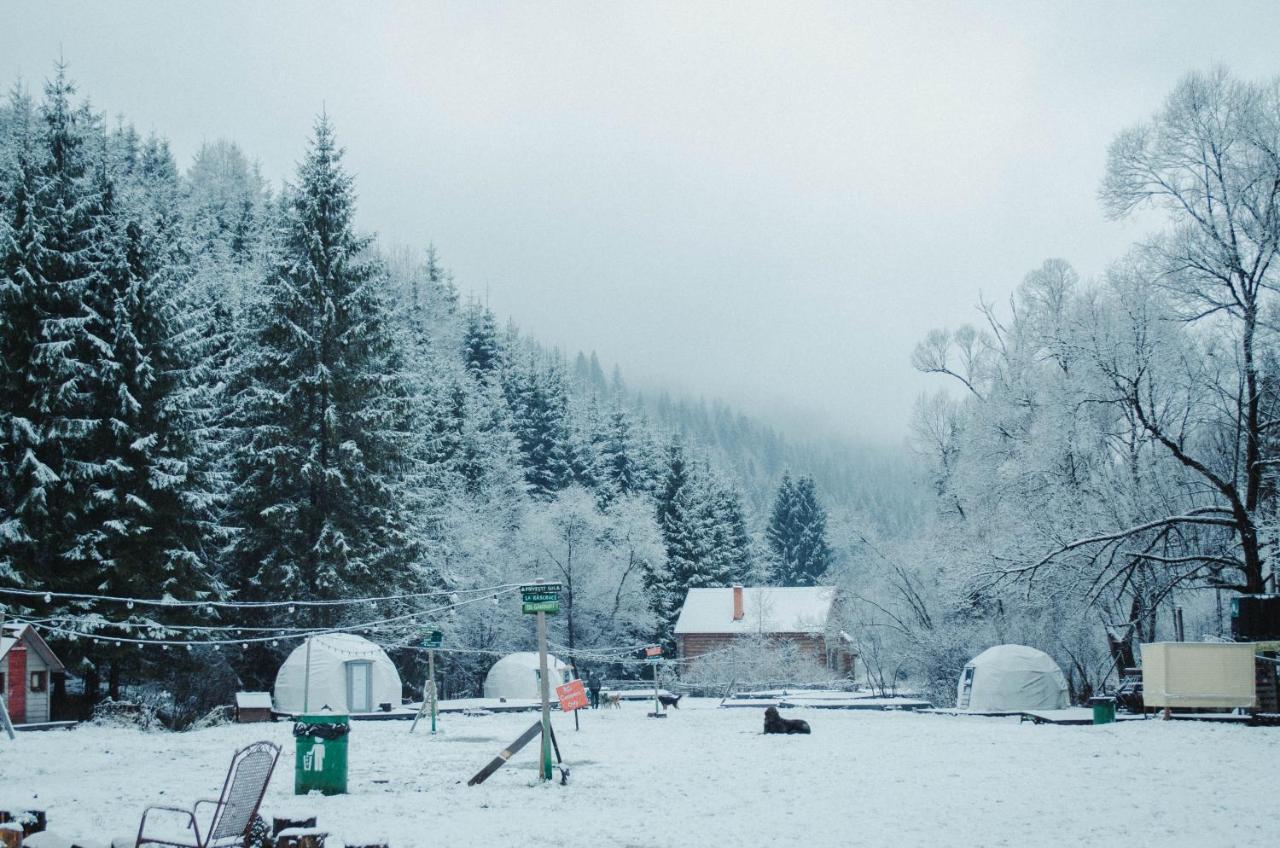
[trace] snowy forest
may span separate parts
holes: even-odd
[[[743,582],[812,585],[833,566],[815,475],[840,515],[859,515],[892,533],[911,523],[917,493],[908,474],[889,481],[896,458],[848,446],[794,444],[725,405],[630,391],[617,367],[607,376],[596,356],[547,350],[460,292],[435,251],[382,246],[355,227],[356,192],[330,119],[319,117],[292,182],[274,189],[234,142],[207,143],[184,172],[164,142],[93,111],[61,65],[38,97],[16,85],[0,113],[0,584],[26,593],[5,596],[10,615],[41,623],[93,697],[142,685],[167,693],[169,710],[192,716],[239,688],[269,688],[280,661],[307,630],[361,625],[421,679],[419,637],[436,628],[449,634],[443,669],[449,692],[473,691],[495,655],[528,646],[530,622],[512,611],[509,585],[539,577],[565,584],[565,613],[553,621],[553,638],[564,655],[660,642],[667,645],[686,588]],[[168,607],[105,603],[103,599],[166,599]],[[323,603],[352,598],[378,598],[360,606]]]
[[[92,697],[148,686],[188,720],[239,689],[267,689],[300,632],[360,625],[420,682],[423,633],[444,630],[446,692],[473,692],[495,654],[529,647],[531,623],[498,588],[540,577],[564,583],[564,612],[552,620],[553,651],[635,673],[617,662],[650,640],[667,645],[686,589],[734,584],[838,585],[861,673],[878,689],[920,686],[943,704],[964,661],[990,643],[1020,641],[1053,653],[1079,700],[1132,660],[1135,643],[1169,632],[1174,608],[1185,608],[1189,638],[1222,634],[1231,593],[1274,590],[1278,405],[1274,258],[1280,242],[1280,84],[1243,82],[1220,70],[1186,76],[1154,115],[1111,141],[1099,196],[1109,215],[1152,222],[1153,232],[1098,280],[1082,280],[1064,259],[1045,260],[1003,301],[977,300],[977,322],[933,331],[905,356],[939,383],[904,424],[901,450],[837,438],[794,440],[724,404],[630,389],[620,368],[545,347],[468,296],[435,249],[382,244],[356,226],[357,187],[343,166],[338,117],[319,116],[288,184],[273,185],[233,141],[210,142],[183,165],[163,140],[96,112],[60,65],[38,94],[16,84],[0,113],[0,585],[9,614],[40,623]],[[99,600],[171,598],[167,608]],[[357,608],[312,602],[372,598]]]

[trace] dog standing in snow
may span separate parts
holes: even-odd
[[[665,695],[659,695],[659,700],[663,710],[665,711],[670,707],[679,708],[678,703],[683,694],[675,696]]]
[[[806,721],[797,719],[786,719],[781,717],[776,707],[771,706],[765,710],[764,721],[764,734],[810,734],[810,727]]]

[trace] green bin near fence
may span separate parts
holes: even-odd
[[[1111,723],[1116,720],[1116,699],[1113,697],[1093,697],[1089,702],[1093,712],[1093,724],[1097,725]]]
[[[300,795],[319,790],[324,795],[345,794],[347,790],[348,768],[348,739],[350,726],[348,716],[339,714],[312,714],[299,716],[294,724],[295,747],[295,794]]]

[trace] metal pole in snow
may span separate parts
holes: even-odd
[[[312,637],[308,637],[306,641],[305,665],[304,684],[304,713],[309,713],[309,689],[311,662],[311,647]]]
[[[546,630],[546,613],[539,610],[536,614],[537,624],[537,635],[539,647],[540,691],[542,703],[542,735],[540,776],[542,780],[552,780],[549,692],[549,679]]]
[[[659,686],[659,668],[656,658],[652,666],[653,670],[654,688],[654,714],[656,718],[660,713]]]
[[[431,707],[431,733],[436,735],[437,709],[437,704],[436,687],[434,671],[434,650],[429,650],[429,671]]]

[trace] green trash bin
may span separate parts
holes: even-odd
[[[1098,725],[1111,723],[1115,721],[1116,717],[1116,698],[1109,696],[1092,697],[1089,702],[1093,712],[1093,724]]]
[[[350,726],[348,716],[340,714],[311,714],[299,716],[293,727],[295,739],[295,794],[301,795],[317,790],[326,795],[343,794],[347,793],[348,763],[348,738]]]

